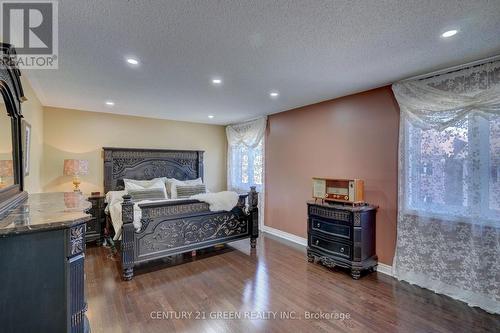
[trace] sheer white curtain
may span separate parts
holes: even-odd
[[[397,278],[461,300],[472,306],[478,306],[490,312],[500,313],[500,60],[424,80],[401,82],[393,85],[393,90],[401,110],[399,149],[399,203],[396,253],[393,264],[393,273]]]
[[[227,176],[228,189],[239,192],[248,192],[251,186],[256,186],[256,189],[259,193],[259,226],[262,226],[264,222],[264,198],[265,188],[264,183],[265,136],[267,121],[267,117],[263,117],[251,121],[227,126],[226,131],[228,142],[228,157]]]

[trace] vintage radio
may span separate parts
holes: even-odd
[[[360,179],[340,179],[316,178],[313,178],[313,197],[316,199],[320,199],[328,201],[334,201],[355,204],[364,203],[364,181]]]

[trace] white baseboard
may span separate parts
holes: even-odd
[[[260,230],[262,231],[283,239],[303,246],[307,246],[307,239],[287,232],[264,225]],[[392,276],[392,266],[385,264],[379,262],[377,268],[377,272],[390,276]]]
[[[307,246],[307,239],[287,232],[267,226],[263,225],[265,226],[262,226],[261,231],[268,233],[275,236],[292,242],[303,246]]]
[[[385,264],[379,262],[377,268],[377,272],[387,275],[392,277],[392,266]]]

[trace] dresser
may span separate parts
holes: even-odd
[[[7,212],[0,221],[0,306],[1,332],[75,332],[88,332],[89,326],[85,315],[86,307],[84,292],[85,224],[92,218],[85,212],[92,207],[83,195],[72,192],[70,193],[50,193],[29,195],[28,199],[19,206]]]
[[[308,239],[307,256],[309,262],[319,262],[328,267],[333,267],[337,266],[346,268],[350,270],[352,278],[359,279],[363,271],[375,271],[378,263],[375,247],[376,213],[378,207],[371,205],[354,206],[326,203],[307,202],[308,214]]]
[[[88,212],[93,217],[87,222],[86,237],[86,242],[89,243],[95,242],[95,244],[99,246],[103,244],[104,238],[104,231],[106,223],[106,216],[104,211],[105,207],[105,197],[101,195],[92,195],[88,197],[88,199],[92,206]]]

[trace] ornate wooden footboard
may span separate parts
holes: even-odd
[[[128,280],[132,279],[134,266],[141,263],[178,254],[240,239],[250,238],[251,248],[255,247],[258,234],[258,194],[253,186],[248,194],[240,195],[238,204],[230,211],[211,212],[207,203],[194,200],[186,200],[170,202],[159,202],[147,203],[139,205],[142,211],[141,226],[140,230],[136,231],[133,224],[134,218],[134,203],[128,195],[124,196],[122,207],[123,226],[121,255],[122,259],[123,279]]]

